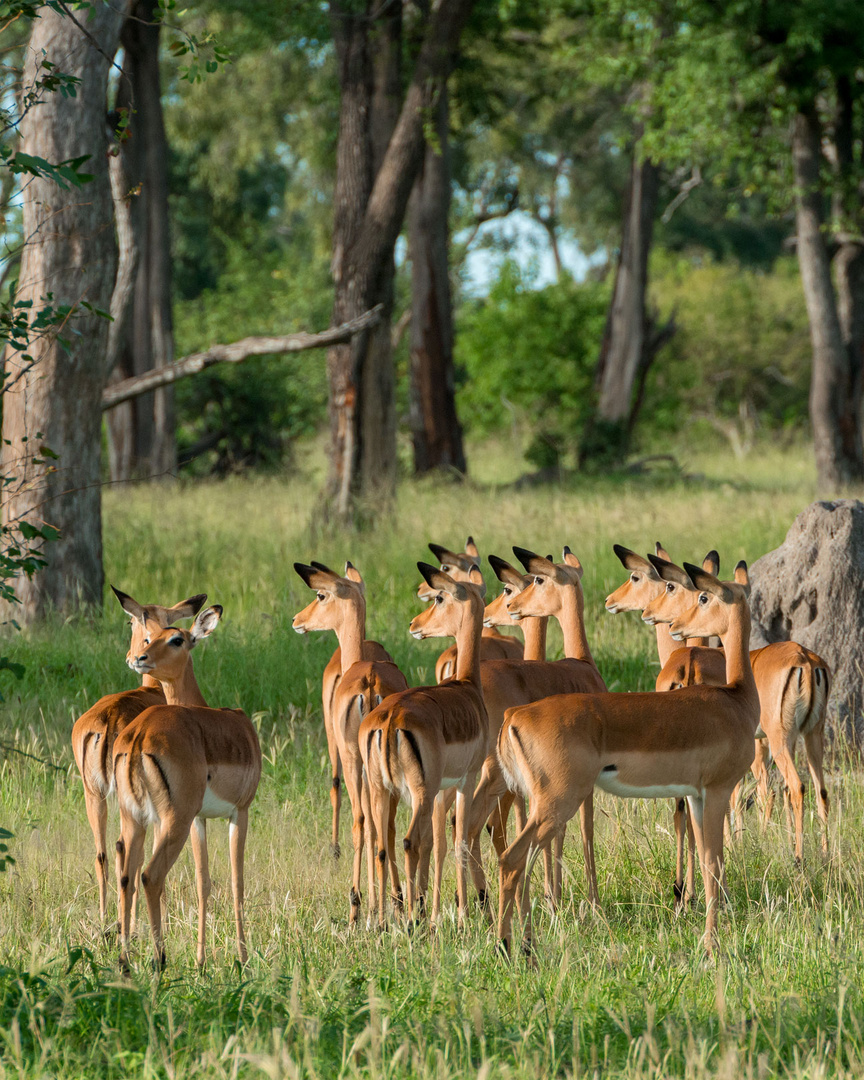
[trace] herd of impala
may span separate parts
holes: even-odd
[[[514,903],[523,925],[522,950],[532,951],[529,858],[543,852],[546,896],[555,905],[562,899],[562,845],[567,823],[579,811],[589,900],[599,904],[593,846],[594,787],[622,798],[673,798],[677,851],[675,903],[695,900],[695,851],[699,855],[706,899],[705,945],[711,950],[725,879],[723,848],[726,819],[741,829],[741,780],[751,768],[766,821],[773,806],[767,763],[772,756],[783,776],[796,858],[803,856],[803,788],[793,759],[797,740],[802,735],[822,823],[822,851],[827,851],[828,799],[821,766],[830,671],[820,657],[790,641],[750,652],[747,564],[738,563],[732,581],[720,581],[718,553],[711,551],[701,566],[673,564],[661,546],[645,558],[616,544],[614,551],[630,576],[605,602],[609,613],[640,610],[644,621],[655,626],[661,667],[654,693],[609,693],[590,653],[583,618],[582,564],[567,547],[559,564],[520,547],[513,550],[525,573],[493,555],[488,559],[504,590],[487,605],[478,549],[470,537],[463,553],[429,544],[440,565],[417,563],[423,578],[417,596],[430,605],[409,624],[413,637],[455,637],[436,663],[436,686],[411,687],[383,646],[365,638],[366,603],[363,579],[350,562],[343,577],[318,562],[294,567],[316,596],[293,620],[295,631],[334,630],[339,644],[323,673],[322,704],[331,765],[332,849],[337,856],[342,778],[351,803],[353,851],[349,922],[360,919],[362,858],[366,851],[368,919],[386,926],[388,902],[412,921],[424,914],[430,867],[434,868],[430,917],[439,919],[448,817],[453,821],[459,924],[467,917],[469,873],[483,909],[489,898],[479,844],[486,828],[499,859],[498,944],[509,953]],[[139,885],[144,888],[157,966],[165,963],[162,924],[165,879],[189,836],[195,864],[199,911],[197,961],[205,962],[206,907],[210,889],[206,819],[227,818],[238,954],[242,964],[248,958],[243,923],[243,860],[249,812],[261,776],[261,751],[254,726],[241,710],[208,708],[193,674],[190,651],[218,625],[223,609],[199,594],[169,608],[140,603],[114,589],[132,624],[128,665],[142,677],[141,688],[103,697],[75,723],[72,740],[95,844],[101,922],[107,914],[107,799],[116,793],[122,827],[115,851],[122,969],[129,971],[129,944]],[[402,839],[406,885],[404,902],[396,856],[396,815],[400,800],[410,804],[411,817]],[[561,624],[565,659],[545,660],[547,619]],[[145,835],[153,825],[153,854],[143,871]],[[500,626],[521,628],[525,644],[499,631]],[[516,837],[508,845],[507,822],[513,807]],[[190,631],[174,623],[193,618]]]

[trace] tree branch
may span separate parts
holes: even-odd
[[[219,363],[239,363],[254,356],[291,353],[329,346],[349,340],[355,334],[377,324],[381,319],[383,308],[380,304],[354,319],[319,333],[300,332],[282,337],[251,337],[226,345],[214,345],[210,349],[184,357],[174,363],[116,383],[107,387],[102,395],[102,410],[107,410],[145,393],[173,383]]]

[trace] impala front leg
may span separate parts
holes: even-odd
[[[466,866],[469,854],[467,839],[468,816],[471,810],[476,774],[472,772],[466,776],[456,795],[456,835],[455,852],[456,862],[459,926],[463,927],[467,912],[467,893]]]
[[[206,834],[206,821],[199,817],[194,820],[189,834],[196,871],[196,880],[199,910],[197,952],[197,962],[199,969],[204,967],[206,955],[206,931],[207,903],[212,890],[212,886],[209,870],[209,863]]]

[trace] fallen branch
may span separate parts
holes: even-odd
[[[215,345],[205,351],[184,357],[172,364],[112,384],[103,391],[101,408],[105,411],[143,394],[190,376],[218,363],[238,363],[254,356],[291,353],[338,344],[348,340],[355,334],[375,325],[380,321],[383,305],[378,305],[362,315],[338,326],[316,333],[301,332],[281,337],[251,337],[226,345]]]

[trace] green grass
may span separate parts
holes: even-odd
[[[61,767],[0,750],[0,823],[12,830],[15,861],[0,880],[0,1076],[319,1077],[681,1077],[858,1076],[864,1071],[864,859],[860,851],[864,812],[860,764],[837,753],[830,763],[831,856],[819,858],[813,798],[808,790],[804,868],[795,867],[781,814],[764,833],[750,810],[743,840],[728,852],[731,903],[722,914],[722,946],[710,961],[698,944],[705,912],[672,912],[673,846],[669,803],[620,802],[598,795],[597,859],[603,911],[592,915],[586,905],[580,843],[573,827],[566,848],[565,904],[555,916],[537,906],[537,968],[497,960],[489,929],[476,911],[465,933],[457,932],[449,904],[439,933],[347,931],[349,858],[335,866],[328,853],[328,768],[320,714],[320,672],[334,645],[328,636],[296,637],[289,621],[310,595],[292,568],[293,561],[355,562],[367,578],[371,635],[386,643],[413,683],[431,679],[437,647],[408,637],[418,573],[428,539],[456,546],[471,531],[484,551],[508,556],[511,543],[557,552],[568,542],[584,561],[588,636],[610,689],[651,688],[657,669],[652,637],[635,616],[606,616],[602,598],[624,578],[610,547],[616,541],[644,552],[661,539],[675,558],[697,558],[716,545],[726,570],[779,544],[796,513],[813,498],[812,470],[803,452],[767,453],[741,463],[690,456],[690,482],[631,477],[522,491],[491,485],[509,474],[505,450],[476,461],[481,485],[404,485],[396,513],[359,536],[313,528],[317,478],[146,487],[105,493],[107,579],[143,601],[171,603],[202,589],[225,607],[224,624],[195,654],[196,673],[208,701],[246,709],[258,726],[266,759],[247,849],[247,923],[252,957],[243,974],[235,968],[225,826],[211,825],[212,897],[208,969],[201,975],[194,968],[195,900],[191,855],[184,851],[168,881],[168,969],[160,981],[150,974],[147,936],[138,937],[135,977],[119,980],[113,944],[99,936],[92,842],[68,739],[73,720],[102,693],[135,685],[125,665],[126,623],[112,596],[98,617],[79,617],[11,640],[12,655],[28,667],[22,682],[8,685],[1,742]],[[344,800],[342,851],[351,846]],[[443,895],[453,896],[452,864]]]

